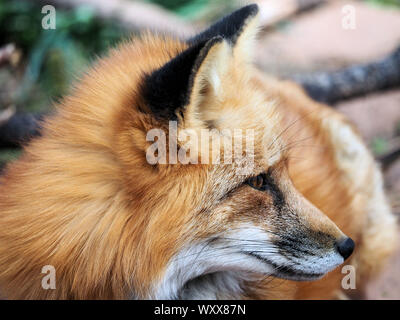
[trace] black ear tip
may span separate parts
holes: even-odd
[[[248,10],[248,11],[252,17],[253,16],[255,15],[259,12],[259,8],[258,4],[254,4],[256,3],[252,4],[246,6],[242,8],[242,10],[244,9]]]
[[[222,18],[207,29],[201,33],[187,41],[191,45],[204,40],[209,39],[216,36],[221,36],[226,39],[234,45],[237,39],[243,31],[245,25],[252,17],[256,16],[259,11],[259,6],[256,4],[250,4],[235,11],[229,14]]]
[[[242,19],[246,19],[250,17],[253,17],[258,14],[259,10],[259,8],[258,4],[252,4],[245,6],[231,13],[233,14],[230,15],[236,15],[234,16],[242,17]]]

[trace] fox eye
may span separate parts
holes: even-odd
[[[260,190],[262,191],[266,189],[267,183],[267,178],[265,173],[262,173],[258,175],[250,178],[247,180],[247,184],[248,184],[252,187],[258,190]]]

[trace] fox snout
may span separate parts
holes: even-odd
[[[283,174],[277,184],[285,198],[285,202],[279,211],[279,214],[274,216],[271,220],[275,230],[276,240],[272,240],[281,256],[281,261],[285,261],[277,269],[277,276],[297,280],[306,280],[318,278],[335,268],[349,258],[353,252],[355,247],[354,241],[343,233],[333,221],[301,195],[293,186],[289,178],[286,179]]]
[[[297,191],[292,183],[285,166],[282,162],[258,178],[252,178],[249,184],[254,188],[245,191],[250,193],[253,198],[257,199],[257,203],[264,203],[262,208],[255,208],[254,212],[261,212],[264,219],[260,227],[264,230],[267,236],[264,240],[265,248],[258,247],[254,249],[256,239],[247,239],[250,245],[242,251],[246,252],[250,256],[264,263],[272,268],[272,272],[275,276],[292,280],[312,280],[320,278],[344,262],[353,252],[355,245],[354,241],[343,233],[335,223]],[[247,235],[252,234],[248,231]],[[262,238],[261,234],[258,238]]]

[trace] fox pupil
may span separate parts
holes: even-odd
[[[256,189],[261,191],[265,191],[266,189],[267,182],[267,178],[265,173],[262,173],[254,177],[249,178],[247,182],[250,186]]]

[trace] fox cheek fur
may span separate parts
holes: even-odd
[[[357,249],[350,262],[357,267],[357,278],[362,284],[378,272],[395,248],[397,228],[383,191],[381,174],[371,155],[347,120],[335,111],[308,98],[296,85],[267,77],[252,67],[252,48],[257,31],[258,6],[250,5],[229,15],[195,37],[186,41],[148,34],[120,46],[98,62],[81,80],[71,94],[57,106],[57,112],[43,123],[42,135],[27,146],[21,158],[8,166],[0,184],[0,294],[11,299],[22,299],[229,298],[302,298],[334,298],[340,287],[340,270],[334,269],[350,256],[356,243]],[[155,128],[163,129],[169,142],[168,124],[177,121],[178,131],[191,130],[198,133],[203,129],[215,129],[220,142],[226,141],[222,130],[253,130],[255,146],[252,154],[243,149],[241,162],[230,164],[149,164],[145,154],[151,144],[146,133]],[[54,266],[57,276],[55,290],[43,290],[41,268],[46,265]],[[294,128],[299,139],[310,139],[315,148],[290,148]],[[201,145],[192,156],[204,155]],[[317,280],[305,284],[297,280]],[[172,153],[167,145],[167,160]]]

